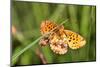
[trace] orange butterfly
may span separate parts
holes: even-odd
[[[68,49],[69,46],[71,49],[77,49],[82,47],[86,44],[86,40],[81,36],[78,34],[74,32],[69,30],[65,30],[64,28],[65,27],[61,25],[61,26],[56,25],[54,22],[47,20],[45,22],[44,20],[41,24],[40,30],[42,35],[43,35],[51,31],[52,30],[53,30],[52,33],[51,33],[40,40],[40,44],[44,46],[48,44],[50,44],[51,49],[54,53],[59,54],[63,54],[67,53]],[[57,28],[54,30],[52,29]]]

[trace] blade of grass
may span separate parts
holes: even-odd
[[[53,21],[57,22],[57,20],[59,20],[63,12],[64,11],[66,6],[64,5],[58,5],[56,9],[55,9],[53,14],[51,15],[50,20],[54,20]]]
[[[69,5],[68,8],[69,12],[70,20],[72,27],[71,28],[76,32],[80,31],[79,30],[79,28],[77,18],[77,6],[75,5]]]
[[[34,41],[24,48],[19,52],[15,54],[12,58],[12,62],[17,58],[23,53],[34,45],[42,38],[46,35],[49,34],[58,27],[60,26],[58,26],[49,32],[38,38]],[[64,21],[59,25],[61,25],[68,21],[69,20],[66,20]]]
[[[18,48],[17,46],[12,54],[14,54],[11,56],[13,56],[21,50],[22,48],[20,45]],[[20,58],[17,58],[12,62],[11,63],[13,66],[19,59]]]
[[[91,11],[91,30],[92,28],[91,35],[91,39],[90,43],[91,45],[89,49],[89,60],[93,61],[96,60],[96,19],[95,21],[96,17],[96,7],[94,6],[92,6]]]
[[[81,20],[80,27],[80,31],[81,35],[83,35],[86,39],[87,42],[85,46],[83,47],[85,48],[81,48],[79,52],[80,60],[83,61],[81,60],[85,61],[88,60],[88,55],[89,57],[88,53],[89,55],[89,49],[90,43],[89,45],[90,37],[91,33],[90,35],[91,29],[91,25],[90,21],[91,23],[90,19],[91,15],[90,17],[91,13],[90,10],[90,6],[84,6],[83,8]]]
[[[35,59],[32,58],[33,54],[32,56],[32,51],[28,50],[22,54],[20,58],[20,64],[23,65],[28,65],[33,63],[31,62]]]
[[[23,53],[28,49],[31,47],[41,39],[43,37],[40,37],[34,41],[23,49],[21,51],[17,53],[12,57],[12,61],[13,61]]]
[[[46,18],[47,18],[47,17],[49,14],[48,4],[43,3],[45,4],[35,3],[34,3],[33,2],[32,7],[33,14],[35,17],[34,16],[36,23],[33,25],[39,25],[40,22]],[[37,27],[38,26],[36,26],[36,27]]]

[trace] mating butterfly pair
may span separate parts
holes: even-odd
[[[63,54],[67,53],[68,49],[68,47],[72,49],[77,49],[82,47],[86,44],[86,40],[81,36],[78,34],[74,32],[69,30],[65,30],[63,26],[64,25],[61,25],[59,26],[52,22],[53,21],[45,20],[47,21],[43,21],[41,24],[40,30],[42,35],[43,35],[51,31],[52,30],[53,30],[52,33],[51,33],[47,35],[43,38],[40,40],[40,44],[44,46],[48,44],[50,45],[52,51],[57,54]]]

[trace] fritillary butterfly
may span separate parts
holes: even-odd
[[[52,51],[57,54],[63,54],[67,53],[68,49],[68,47],[72,49],[77,49],[82,47],[86,44],[86,40],[81,36],[78,34],[74,32],[69,30],[65,30],[63,26],[62,25],[60,26],[56,25],[54,22],[47,20],[45,22],[44,20],[41,24],[41,26],[40,30],[42,35],[48,33],[49,32],[56,27],[58,27],[54,30],[52,30],[54,31],[40,40],[40,44],[44,46],[48,44],[50,45]]]

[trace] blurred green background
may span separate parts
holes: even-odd
[[[12,62],[12,65],[23,65],[46,64],[59,63],[72,62],[91,61],[95,61],[96,59],[96,6],[78,5],[59,4],[51,3],[45,3],[29,2],[13,1],[12,4],[11,9],[12,27],[12,56],[16,55],[19,51],[23,50],[23,48],[27,46],[32,42],[41,36],[40,29],[40,27],[41,21],[45,20],[49,20],[54,21],[57,23],[55,24],[59,24],[63,21],[67,19],[68,19],[68,22],[64,24],[65,29],[68,29],[78,33],[84,37],[84,39],[85,37],[87,42],[86,45],[84,47],[77,50],[73,50],[69,49],[67,53],[64,55],[57,55],[54,53],[52,51],[49,46],[42,47],[37,43],[29,49],[28,50],[24,52]]]

